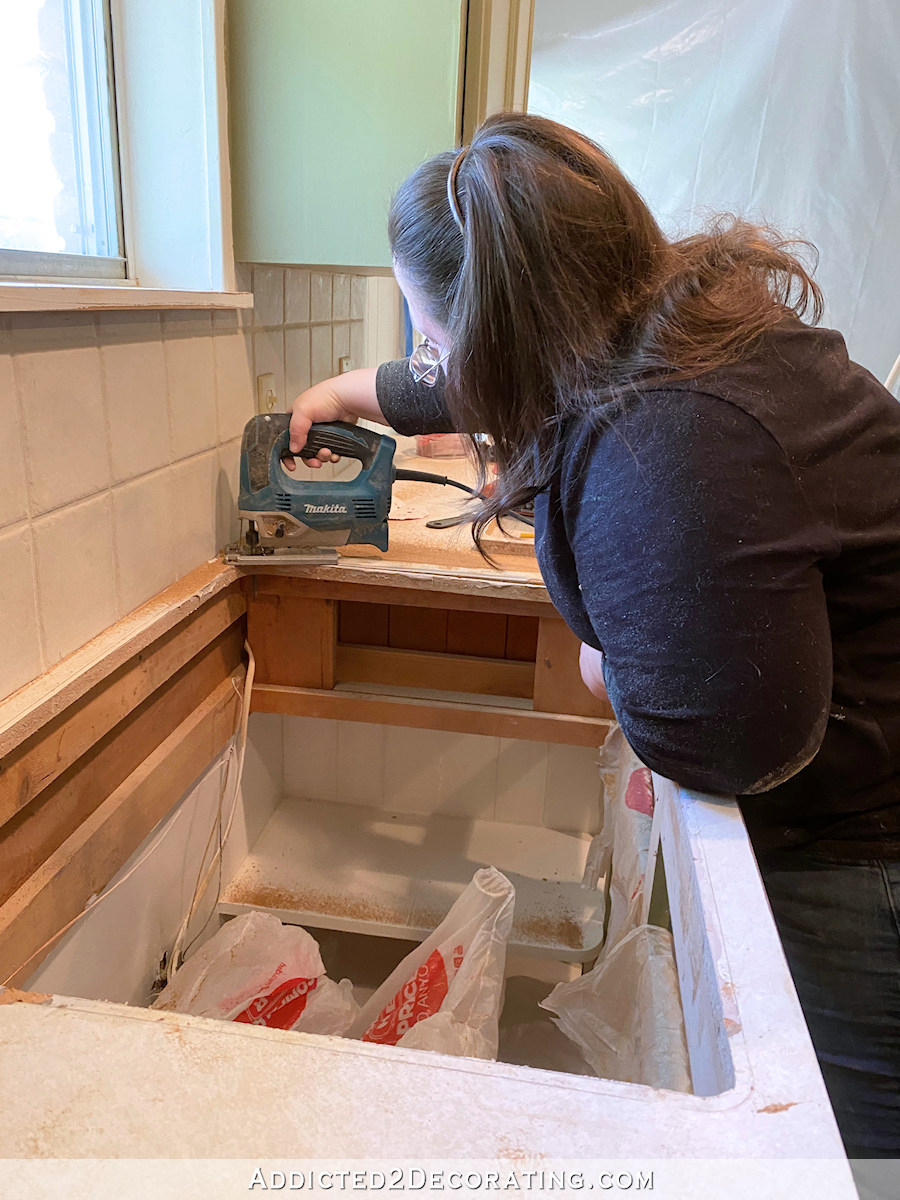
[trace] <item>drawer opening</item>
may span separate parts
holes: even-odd
[[[614,795],[634,783],[622,767],[598,769],[599,749],[484,736],[266,714],[253,715],[244,776],[223,861],[187,932],[188,955],[241,913],[260,910],[310,931],[318,942],[329,979],[349,978],[362,1002],[412,948],[436,927],[480,866],[495,866],[515,884],[517,904],[507,954],[498,1061],[572,1074],[598,1074],[539,1004],[557,984],[575,982],[606,954],[611,933],[623,938],[641,917],[627,877],[615,883],[616,869],[646,867],[647,845],[602,846],[598,833],[609,824]],[[97,904],[63,937],[24,986],[30,989],[147,1006],[162,957],[169,952],[213,843],[225,765],[214,763],[105,890],[116,892]],[[647,837],[650,817],[636,805],[614,827],[619,838]],[[625,1069],[600,1076],[648,1082]],[[685,1049],[683,1091],[691,1090]],[[658,912],[661,877],[657,871],[654,892]],[[676,987],[677,1021],[683,1024]]]

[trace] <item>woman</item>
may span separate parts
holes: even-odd
[[[822,300],[809,275],[772,232],[722,218],[706,233],[670,243],[630,184],[598,146],[570,130],[537,117],[505,114],[485,121],[468,148],[426,161],[399,189],[389,218],[395,273],[425,342],[411,358],[317,384],[295,400],[291,446],[300,449],[311,421],[371,417],[405,433],[461,431],[490,434],[500,470],[498,489],[483,503],[473,529],[533,498],[538,561],[554,604],[583,643],[582,674],[592,691],[606,690],[629,743],[646,765],[686,786],[739,797],[848,1152],[857,1158],[900,1154],[900,555],[900,409],[871,375],[849,361],[840,335],[816,328]]]

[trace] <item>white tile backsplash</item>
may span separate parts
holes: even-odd
[[[107,428],[101,389],[99,351],[96,344],[13,354],[14,368],[22,406],[27,471],[30,477],[30,508],[33,516],[53,510],[108,487],[110,482],[110,461]]]
[[[254,389],[256,385],[255,381],[260,375],[270,373],[274,375],[274,388],[278,401],[278,407],[283,410],[285,393],[284,366],[284,334],[282,328],[257,330],[253,333],[254,375]]]
[[[315,322],[331,322],[333,318],[333,275],[315,271],[310,274],[310,321]]]
[[[225,442],[241,434],[244,427],[255,411],[255,384],[252,365],[252,348],[247,338],[236,327],[233,331],[217,333],[213,339],[217,409],[217,429],[219,442]]]
[[[308,324],[310,319],[310,271],[301,268],[289,267],[285,269],[284,294],[284,325],[301,324]]]
[[[101,343],[100,358],[108,421],[113,482],[118,483],[165,466],[169,459],[170,442],[165,358],[159,316],[140,314],[140,320],[118,320],[106,330],[108,340]],[[133,318],[139,314],[123,314]]]
[[[349,323],[343,323],[333,325],[333,342],[332,346],[333,370],[339,373],[340,359],[350,354],[350,343],[351,327]]]
[[[333,330],[331,325],[311,326],[311,382],[315,384],[333,376],[335,372],[333,353]]]
[[[308,327],[291,328],[287,326],[284,331],[285,379],[284,410],[289,410],[294,398],[311,385],[310,332]]]
[[[217,451],[217,466],[215,484],[216,503],[215,510],[215,540],[217,548],[221,548],[235,541],[239,535],[239,520],[237,512],[241,439],[238,438],[219,447]]]
[[[178,460],[211,448],[217,443],[217,426],[214,363],[211,320],[209,313],[167,313],[163,318],[167,382],[169,402],[170,448],[171,460]]]
[[[28,515],[28,495],[18,393],[16,388],[11,355],[0,356],[0,458],[3,480],[0,490],[0,528],[23,519]]]
[[[284,272],[283,267],[257,265],[253,266],[254,324],[258,327],[272,327],[281,326],[284,322]]]
[[[351,282],[350,318],[356,320],[361,320],[365,317],[367,286],[367,279],[362,276],[353,276]]]
[[[351,277],[346,274],[335,274],[333,278],[332,311],[332,318],[335,322],[349,320],[351,304]]]
[[[114,494],[114,524],[117,554],[120,610],[126,614],[175,581],[175,545],[180,536],[179,524],[191,517],[177,511],[174,501],[173,477],[171,471],[165,470],[141,478],[116,490]]]
[[[9,555],[0,615],[15,632],[15,646],[0,664],[0,697],[75,648],[75,644],[125,614],[236,538],[240,436],[256,405],[255,374],[272,370],[282,409],[312,381],[310,322],[315,322],[319,379],[337,373],[334,351],[364,357],[367,280],[341,272],[336,286],[333,273],[308,267],[236,264],[237,290],[256,290],[254,310],[11,314],[0,317],[0,530]],[[38,540],[41,548],[42,589],[36,585]],[[333,310],[340,316],[338,338],[332,338]]]
[[[215,522],[209,518],[216,508],[216,489],[219,465],[218,451],[214,450],[177,464],[171,471],[172,502],[174,507],[172,545],[174,560],[174,578],[181,578],[197,565],[212,558],[220,547],[217,542]]]
[[[35,521],[33,529],[45,661],[48,666],[70,653],[114,622],[118,614],[117,610],[112,518],[110,497],[106,494],[67,507]]]
[[[37,599],[34,572],[31,526],[21,524],[0,533],[0,560],[4,564],[0,575],[0,614],[3,650],[0,654],[0,695],[5,695],[17,689],[40,673],[42,666]]]

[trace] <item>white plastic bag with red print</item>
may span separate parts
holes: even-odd
[[[362,1008],[346,1036],[366,1041],[486,1059],[496,1059],[499,1038],[498,1023],[502,1004],[506,949],[512,924],[515,895],[512,883],[497,869],[490,867],[479,870],[436,930],[407,956]]]
[[[275,1028],[325,1034],[343,1034],[359,1010],[347,979],[338,984],[327,978],[315,938],[299,926],[284,925],[272,914],[253,912],[229,921],[182,965],[153,1004],[155,1008]]]

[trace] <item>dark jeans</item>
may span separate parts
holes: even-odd
[[[848,1156],[852,1158],[900,1158],[900,861],[871,859],[863,862],[845,862],[813,848],[805,850],[760,852],[758,859],[767,893]]]

